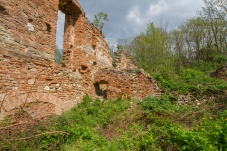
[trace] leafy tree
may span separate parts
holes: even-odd
[[[227,23],[227,4],[226,0],[204,0],[204,1],[206,5],[206,7],[204,8],[207,12],[208,8],[210,12],[211,11],[223,21],[226,23]]]
[[[227,30],[226,26],[227,22],[227,4],[225,0],[204,0],[206,7],[204,7],[200,13],[201,17],[205,18],[209,24],[208,28],[209,27],[212,33],[213,41],[214,41],[213,43],[215,47],[215,49],[220,55],[220,53],[224,53],[227,54],[226,50],[227,44],[227,38],[226,40],[227,34]]]
[[[130,53],[134,58],[137,62],[139,66],[143,68],[152,72],[156,72],[158,69],[162,70],[165,68],[169,68],[173,64],[171,56],[171,47],[169,39],[169,35],[165,27],[161,26],[162,27],[155,27],[154,23],[153,22],[148,24],[146,32],[141,34],[134,39],[129,45],[131,46],[127,47],[124,48],[130,48]]]
[[[96,27],[102,32],[103,27],[104,27],[106,21],[107,23],[108,19],[108,15],[107,14],[103,12],[100,12],[96,15],[94,15],[95,18],[93,22],[93,25]]]

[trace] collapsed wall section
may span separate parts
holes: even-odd
[[[105,40],[103,35],[102,35],[98,29],[91,24],[90,23],[84,14],[79,14],[81,15],[70,16],[66,15],[64,43],[64,48],[63,65],[67,67],[68,68],[75,69],[79,69],[85,66],[91,70],[96,69],[110,67],[112,66],[112,59],[110,55],[108,45]]]
[[[133,69],[129,70],[129,69],[125,70],[107,69],[103,69],[101,70],[95,74],[94,83],[95,88],[96,86],[96,96],[102,97],[108,99],[115,99],[122,94],[124,98],[131,97],[137,99],[141,99],[147,96],[160,96],[163,92],[158,88],[157,84],[153,78],[147,74],[142,70]]]
[[[89,92],[90,95],[94,92],[93,83],[92,84],[94,75],[99,69],[104,68],[108,68],[112,67],[112,59],[110,54],[108,45],[104,37],[96,27],[95,27],[89,22],[84,13],[80,13],[82,14],[68,15],[66,14],[65,28],[63,57],[63,61],[62,65],[67,68],[73,71],[78,71],[83,77],[83,82],[84,86]]]
[[[119,50],[113,54],[116,54],[114,55],[114,59],[113,66],[117,69],[138,69],[138,67],[135,62],[136,61],[132,60],[131,56],[127,54],[122,50]]]

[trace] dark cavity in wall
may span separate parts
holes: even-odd
[[[51,30],[51,25],[48,23],[46,23],[47,31],[50,32]]]
[[[5,7],[0,4],[0,14],[7,15],[8,15],[8,12],[7,12]]]
[[[29,19],[29,23],[32,23],[33,21],[33,19]]]
[[[65,14],[61,11],[59,9],[58,14],[57,26],[56,35],[56,43],[55,58],[55,62],[61,64],[62,62],[63,57],[63,53],[64,49],[63,51],[64,39],[64,34],[65,18]],[[46,23],[47,27],[48,32],[49,31],[52,30],[49,28],[51,28],[49,24]]]
[[[105,81],[99,81],[101,82],[96,82],[94,85],[96,95],[105,99],[107,99],[107,89],[108,83]]]

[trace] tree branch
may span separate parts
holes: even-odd
[[[10,145],[11,145],[12,149],[16,150],[17,151],[19,150],[7,139],[1,135],[0,134],[0,139],[4,142],[5,142]]]
[[[18,123],[11,125],[3,127],[0,127],[0,130],[9,128],[15,126],[22,125],[23,124],[27,124],[29,122],[25,122],[21,123]]]

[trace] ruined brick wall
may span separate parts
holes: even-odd
[[[116,52],[115,53],[113,65],[116,69],[138,69],[138,67],[135,62],[134,62],[130,56],[131,55],[126,54],[123,50],[119,50]]]
[[[0,121],[7,116],[11,117],[22,112],[31,119],[40,119],[53,114],[59,115],[63,112],[71,108],[81,101],[83,97],[86,93],[94,97],[100,97],[110,99],[115,98],[122,94],[126,97],[129,96],[140,99],[148,95],[159,96],[161,93],[155,81],[143,71],[137,69],[136,65],[126,53],[119,52],[114,64],[117,68],[113,70],[112,61],[108,48],[109,49],[104,37],[97,28],[94,27],[87,19],[84,12],[76,0],[33,0],[29,1],[25,0],[0,0],[0,96]],[[54,52],[56,44],[56,27],[58,10],[62,11],[66,17],[64,34],[63,61],[61,65],[54,64]]]
[[[162,92],[161,91],[158,87],[157,84],[154,79],[142,70],[138,70],[134,69],[128,70],[104,69],[103,69],[96,73],[94,80],[94,83],[96,87],[96,95],[109,99],[116,99],[119,95],[123,95],[125,99],[129,96],[133,98],[140,99],[141,99],[147,96],[160,96]]]
[[[82,14],[76,14],[75,16],[66,14],[65,31],[65,33],[64,40],[65,38],[64,49],[65,52],[63,58],[63,63],[66,67],[74,69],[75,68],[81,68],[82,66],[91,67],[94,65],[97,68],[111,67],[112,65],[112,59],[109,53],[109,50],[108,45],[105,40],[103,36],[97,28],[90,24],[90,23],[83,12]]]
[[[60,114],[74,106],[81,101],[85,93],[90,94],[94,94],[93,77],[98,69],[112,66],[112,60],[109,53],[108,46],[103,36],[87,19],[84,12],[76,0],[34,0],[30,1],[22,0],[18,1],[12,0],[0,0],[0,89],[0,121],[6,116],[11,116],[22,110],[33,119],[39,119],[52,114]],[[58,10],[61,10],[66,16],[64,36],[64,56],[62,65],[58,65],[54,63],[54,52],[56,45],[56,27]]]
[[[113,65],[114,68],[110,69],[102,69],[97,72],[96,73],[94,79],[94,84],[95,90],[94,97],[99,97],[109,99],[116,99],[119,95],[123,95],[124,98],[131,97],[137,99],[141,99],[147,96],[160,96],[162,93],[154,79],[148,74],[141,69],[139,71],[138,67],[131,57],[122,50],[119,50],[115,53]]]

